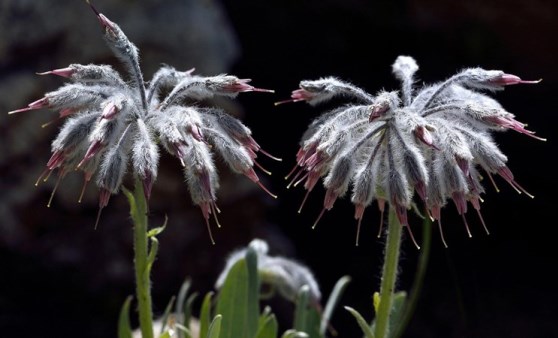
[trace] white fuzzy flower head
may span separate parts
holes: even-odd
[[[92,7],[101,25],[107,44],[126,68],[127,72],[125,79],[109,65],[88,65],[72,64],[65,68],[44,72],[39,75],[52,74],[67,78],[70,82],[23,108],[9,114],[45,108],[58,111],[61,117],[69,117],[52,143],[52,155],[41,178],[57,169],[60,181],[67,173],[78,169],[84,172],[86,185],[95,175],[97,185],[100,189],[99,212],[107,205],[111,195],[117,193],[130,165],[132,173],[142,181],[146,198],[150,197],[153,183],[157,179],[160,146],[178,158],[183,167],[186,180],[193,202],[199,205],[209,230],[209,215],[216,212],[216,191],[219,185],[214,159],[215,154],[221,156],[233,171],[245,175],[274,197],[261,183],[253,168],[259,152],[272,157],[262,150],[251,136],[251,131],[238,120],[218,108],[200,108],[184,103],[220,96],[235,97],[238,93],[251,91],[268,92],[273,91],[256,88],[247,83],[251,80],[228,75],[205,77],[193,75],[193,70],[180,71],[168,66],[160,67],[146,88],[140,67],[138,49],[126,36],[120,27]]]
[[[418,87],[414,86],[414,75],[418,68],[416,61],[408,56],[399,56],[392,67],[393,73],[401,83],[401,92],[380,92],[375,97],[352,85],[330,77],[312,81],[302,81],[299,89],[293,91],[290,99],[278,103],[305,101],[312,105],[327,101],[336,95],[351,98],[358,102],[337,108],[320,116],[311,124],[301,140],[296,166],[287,177],[290,181],[288,187],[302,183],[307,191],[301,206],[322,176],[326,191],[324,207],[316,221],[315,226],[325,211],[331,209],[336,199],[342,196],[352,187],[351,199],[355,206],[355,214],[359,230],[365,208],[376,200],[382,215],[386,201],[393,207],[401,224],[410,230],[406,212],[413,206],[415,192],[423,202],[430,217],[438,221],[441,233],[440,210],[449,198],[453,200],[458,212],[463,218],[468,235],[471,236],[465,217],[469,202],[477,212],[482,224],[486,228],[480,213],[481,195],[484,191],[479,170],[483,170],[492,181],[492,174],[498,174],[516,190],[528,194],[516,181],[506,164],[507,158],[498,148],[492,139],[491,132],[511,129],[540,140],[496,101],[481,91],[503,90],[504,86],[523,83],[535,83],[539,81],[525,81],[516,76],[499,71],[476,68],[466,69],[444,81],[430,86]]]

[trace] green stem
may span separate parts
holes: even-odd
[[[402,226],[399,222],[396,216],[395,209],[390,206],[386,245],[384,255],[384,267],[383,265],[380,293],[380,302],[376,316],[375,331],[375,338],[387,338],[389,334],[389,322],[391,313],[397,275],[401,241],[402,230]]]
[[[129,195],[131,211],[131,215],[134,225],[134,258],[136,285],[136,293],[138,304],[140,329],[142,334],[142,338],[153,338],[152,307],[150,288],[150,279],[149,281],[150,270],[148,260],[148,240],[147,231],[148,227],[147,212],[147,202],[144,194],[142,182],[136,179],[135,183],[134,196]]]
[[[420,254],[418,265],[413,284],[408,300],[406,303],[402,317],[393,337],[397,338],[402,336],[405,329],[411,320],[417,304],[420,293],[422,289],[430,255],[432,231],[432,221],[428,216],[423,220],[422,238]]]

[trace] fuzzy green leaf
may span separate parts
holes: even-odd
[[[159,243],[156,237],[152,237],[150,239],[151,241],[151,245],[149,251],[149,253],[147,259],[147,265],[145,273],[149,276],[157,254],[159,246]]]
[[[192,313],[192,309],[186,309],[186,295],[188,295],[188,291],[192,283],[190,278],[186,278],[180,287],[180,291],[178,291],[178,296],[176,299],[176,305],[174,309],[174,314],[177,319],[177,326],[180,325],[180,326],[189,327],[190,318],[186,318],[188,314]],[[192,338],[188,331],[178,331],[178,338]]]
[[[258,268],[257,255],[253,248],[249,247],[246,253],[245,260],[246,258],[248,273],[248,281],[247,318],[247,337],[254,337],[258,329],[258,321],[260,313],[259,304],[260,284]]]
[[[337,305],[340,299],[351,279],[349,276],[344,276],[338,280],[333,289],[326,304],[321,321],[320,326],[320,335],[325,336],[328,324],[330,322],[333,311]]]
[[[132,332],[130,323],[129,314],[130,305],[132,300],[132,296],[128,296],[122,306],[119,317],[118,326],[118,338],[132,338]]]
[[[259,289],[259,284],[257,274],[257,256],[253,250],[249,248],[245,258],[238,260],[231,268],[224,282],[219,294],[216,312],[223,316],[222,323],[222,338],[237,338],[242,337],[250,338],[254,337],[257,331],[259,312],[259,305],[257,296]]]
[[[175,307],[175,313],[177,317],[183,314],[185,304],[187,295],[190,287],[191,286],[191,282],[190,277],[186,278],[182,284],[177,297],[177,301]]]
[[[188,297],[184,306],[183,320],[184,326],[189,327],[189,326],[191,319],[193,303],[197,297],[199,293],[194,293]]]
[[[397,327],[397,323],[399,323],[401,319],[404,312],[404,307],[407,297],[407,293],[404,291],[399,291],[394,294],[392,306],[392,311],[389,322],[390,322],[390,330]]]
[[[169,316],[171,312],[171,310],[175,300],[175,296],[172,296],[169,302],[166,307],[162,317],[161,320],[162,322],[160,334],[162,334],[164,333],[167,326]]]
[[[223,338],[220,334],[221,331],[222,315],[217,315],[215,317],[210,325],[208,333],[207,338]]]
[[[165,214],[165,220],[162,226],[158,227],[152,229],[147,232],[147,237],[154,237],[158,235],[164,231],[168,222],[168,218]]]
[[[205,296],[202,303],[200,313],[200,317],[199,321],[200,327],[200,337],[206,337],[209,330],[210,321],[211,315],[211,300],[214,294],[213,292],[208,292]]]
[[[307,324],[308,310],[309,294],[310,290],[307,285],[303,285],[300,290],[297,298],[296,303],[294,322],[294,328],[295,330],[307,332],[308,330]]]
[[[374,338],[374,335],[371,329],[365,319],[361,316],[359,312],[352,308],[345,305],[345,309],[351,313],[355,318],[356,319],[359,326],[363,332],[366,338]]]
[[[274,314],[269,314],[264,317],[265,316],[262,316],[263,320],[260,324],[256,335],[256,338],[276,338],[278,333],[278,324],[276,318]]]

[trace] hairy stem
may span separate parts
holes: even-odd
[[[422,289],[427,268],[430,256],[432,229],[432,222],[429,217],[425,217],[423,223],[422,236],[422,240],[419,261],[412,288],[399,323],[392,337],[397,338],[402,336],[412,317],[417,304],[420,293]]]
[[[380,293],[380,302],[376,316],[375,331],[375,338],[387,338],[390,331],[389,322],[391,313],[397,275],[400,250],[402,230],[402,226],[398,220],[396,215],[395,208],[390,206],[386,245],[384,255],[384,267],[383,265]]]
[[[136,293],[138,305],[140,329],[142,334],[142,338],[153,338],[152,307],[149,276],[150,274],[150,269],[148,265],[148,242],[147,231],[148,227],[147,214],[147,202],[143,190],[143,186],[140,180],[136,178],[134,192],[133,196],[129,195],[130,205],[131,209],[130,213],[134,224],[134,257],[136,288]]]

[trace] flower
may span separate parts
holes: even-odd
[[[48,206],[61,179],[70,171],[78,169],[85,174],[84,190],[87,183],[96,175],[96,183],[100,189],[99,214],[108,203],[111,195],[118,192],[130,164],[134,175],[142,181],[146,200],[150,197],[153,184],[157,177],[160,146],[178,158],[184,168],[184,173],[193,202],[201,208],[212,241],[209,225],[209,215],[218,211],[216,204],[216,191],[219,185],[217,173],[213,157],[215,153],[219,154],[233,171],[245,175],[274,197],[262,184],[254,170],[258,153],[273,157],[261,149],[251,135],[251,131],[239,121],[218,108],[200,108],[187,103],[219,96],[235,97],[241,92],[274,92],[270,90],[255,88],[249,84],[250,80],[228,75],[205,77],[193,75],[193,70],[179,71],[169,66],[160,67],[146,88],[140,67],[138,49],[126,36],[119,26],[91,6],[101,25],[107,44],[126,67],[128,78],[124,79],[110,65],[74,65],[38,74],[43,75],[50,74],[68,78],[71,82],[31,103],[27,107],[13,111],[8,114],[45,108],[61,112],[59,117],[69,117],[52,143],[52,155],[47,164],[46,169],[37,182],[57,169],[59,178]]]
[[[469,202],[477,212],[484,227],[488,233],[480,212],[481,195],[484,191],[479,170],[483,170],[492,181],[492,174],[498,174],[516,190],[530,195],[516,181],[506,164],[507,158],[498,148],[492,139],[491,132],[511,129],[543,141],[519,122],[496,101],[481,91],[499,91],[507,85],[523,83],[536,83],[540,81],[525,81],[516,76],[499,71],[476,68],[466,69],[440,83],[419,88],[414,87],[414,75],[419,67],[413,58],[400,55],[393,65],[393,73],[401,83],[401,92],[381,92],[373,96],[350,84],[332,77],[311,81],[302,81],[299,89],[292,92],[291,99],[277,103],[305,101],[312,105],[324,102],[338,95],[354,99],[358,102],[333,109],[314,120],[302,137],[295,167],[287,177],[291,179],[288,187],[302,183],[307,191],[300,209],[321,177],[326,191],[323,208],[314,227],[326,210],[330,210],[337,198],[343,196],[352,184],[351,199],[355,206],[355,217],[358,221],[357,232],[357,246],[360,226],[365,208],[376,200],[382,215],[386,201],[393,207],[401,224],[409,229],[410,236],[416,245],[408,224],[407,211],[412,207],[415,192],[423,202],[430,217],[438,221],[443,244],[447,246],[442,233],[440,209],[451,199],[462,217],[469,237],[471,236],[465,216]]]
[[[238,249],[231,253],[227,259],[227,261],[215,284],[215,289],[221,289],[227,276],[232,268],[237,262],[245,257],[249,247],[252,248],[257,256],[257,264],[258,274],[263,284],[270,286],[273,290],[277,290],[282,297],[294,303],[302,287],[306,285],[308,288],[310,300],[314,306],[320,308],[321,292],[318,284],[312,272],[304,265],[294,260],[279,256],[269,256],[269,244],[261,239],[255,239],[250,242],[246,248]]]

